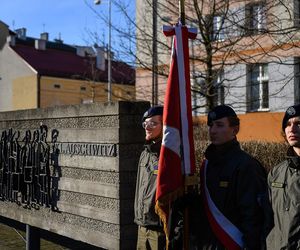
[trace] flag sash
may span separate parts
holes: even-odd
[[[242,249],[244,244],[242,239],[243,235],[237,227],[229,221],[217,207],[213,201],[208,190],[206,180],[206,174],[208,162],[206,159],[201,169],[201,176],[202,181],[201,188],[204,206],[208,219],[210,225],[213,231],[220,242],[224,245],[226,249],[231,250],[238,250]]]

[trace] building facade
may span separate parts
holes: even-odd
[[[106,52],[100,48],[94,48],[86,46],[72,46],[65,44],[60,40],[52,41],[48,41],[48,33],[43,33],[40,38],[35,38],[27,37],[25,28],[19,29],[15,31],[11,31],[5,23],[0,22],[0,111],[5,111],[47,107],[61,105],[98,102],[103,102],[107,101],[108,91],[107,63]],[[112,60],[112,77],[111,100],[135,100],[135,69],[123,62]]]
[[[293,0],[283,1],[258,1],[254,0],[242,1],[231,0],[225,1],[186,1],[185,7],[186,15],[186,25],[198,28],[198,35],[196,41],[190,41],[190,64],[192,91],[192,105],[195,116],[206,114],[209,109],[218,104],[230,104],[242,117],[249,114],[260,115],[266,117],[265,121],[271,120],[275,113],[279,114],[275,127],[271,125],[271,129],[280,129],[281,115],[287,107],[300,102],[299,61],[300,53],[299,46],[300,42],[299,1]],[[164,22],[165,24],[176,23],[178,18],[178,1],[168,0],[163,2],[159,1],[148,1],[148,9],[152,9],[154,2],[157,9],[158,19],[157,24]],[[165,39],[160,32],[156,39],[159,51],[165,49],[161,59],[156,60],[160,63],[156,68],[165,70],[162,75],[167,75],[168,64],[170,59],[166,59],[166,48],[170,46],[171,38]],[[137,97],[139,91],[145,83],[146,69],[142,64],[138,64],[136,81]],[[137,25],[143,27],[145,18],[141,18],[141,11],[137,11]],[[146,48],[143,39],[138,39],[137,54],[139,58],[139,48]],[[269,129],[269,123],[258,125],[255,130]],[[243,126],[249,126],[249,120],[245,119]],[[137,6],[144,7],[140,4],[144,1],[137,0]],[[162,90],[158,99],[162,100],[164,94]],[[151,25],[151,18],[146,21]],[[254,135],[250,138],[256,139]]]

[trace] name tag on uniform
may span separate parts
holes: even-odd
[[[271,185],[272,187],[279,188],[284,188],[285,183],[284,185],[284,183],[276,182],[272,182]]]
[[[157,165],[153,167],[153,174],[156,175],[158,174],[158,165]]]
[[[229,182],[227,181],[220,181],[219,183],[219,187],[226,188],[229,186]]]

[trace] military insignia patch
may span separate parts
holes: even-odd
[[[210,120],[215,120],[216,118],[216,113],[212,111],[211,113],[210,111],[208,115]]]
[[[291,107],[288,108],[286,112],[288,114],[291,116],[296,114],[296,112],[295,108],[291,106]]]
[[[156,175],[158,174],[158,165],[154,165],[153,168],[153,174]]]

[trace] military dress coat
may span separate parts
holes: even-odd
[[[271,202],[274,215],[274,226],[267,239],[267,249],[274,250],[281,250],[286,249],[293,250],[300,249],[300,157],[295,154],[291,146],[288,150],[286,160],[282,162],[271,170],[268,176],[268,182]]]
[[[233,140],[220,146],[209,145],[204,155],[208,161],[206,178],[207,186],[211,197],[217,207],[223,214],[228,219],[238,228],[243,235],[243,240],[245,244],[245,249],[260,249],[264,243],[264,228],[262,202],[267,193],[267,176],[265,171],[258,161],[242,150],[237,140]],[[202,211],[198,212],[202,217],[199,221],[198,249],[212,250],[218,250],[225,249],[214,233],[208,221],[207,216],[202,205]]]
[[[134,205],[134,210],[135,216],[134,221],[137,225],[149,228],[153,230],[162,230],[162,228],[159,216],[155,212],[155,204],[156,186],[156,182],[158,170],[158,162],[161,145],[161,142],[153,143],[154,142],[149,142],[144,145],[144,149],[141,154],[139,160],[137,177],[136,184],[135,200]]]

